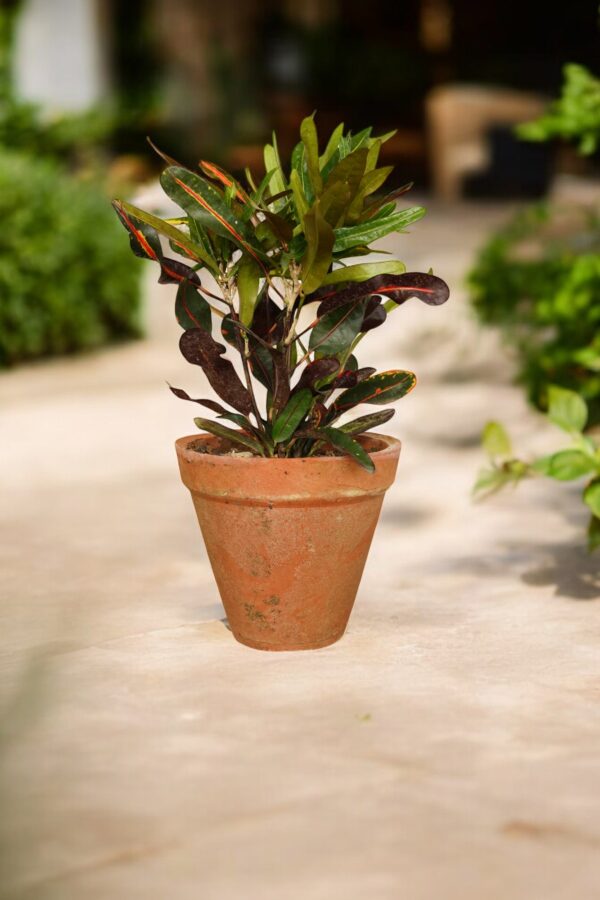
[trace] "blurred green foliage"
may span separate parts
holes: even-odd
[[[518,135],[526,140],[541,141],[558,138],[577,142],[579,151],[583,156],[593,154],[600,146],[600,80],[592,75],[585,67],[571,63],[563,68],[564,82],[561,96],[553,103],[545,114],[537,120],[522,125],[517,128]]]
[[[591,425],[600,421],[600,235],[600,219],[591,212],[573,211],[567,214],[541,205],[522,212],[484,246],[469,276],[469,284],[475,309],[483,322],[500,325],[508,342],[515,346],[518,354],[520,379],[526,386],[530,400],[541,409],[547,407],[547,385],[551,383],[577,391],[589,404]]]
[[[104,193],[93,185],[68,177],[53,161],[0,151],[0,220],[6,224],[0,232],[0,367],[22,360],[92,348],[113,340],[140,335],[139,269],[131,265],[128,247]]]

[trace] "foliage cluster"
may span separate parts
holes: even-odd
[[[395,202],[408,186],[381,197],[377,194],[392,170],[377,164],[382,143],[391,135],[375,137],[368,128],[355,135],[338,126],[321,149],[313,116],[304,119],[288,172],[282,166],[275,137],[264,149],[265,174],[258,185],[247,171],[245,186],[213,163],[201,160],[195,172],[160,153],[167,164],[161,178],[162,188],[183,214],[165,220],[122,201],[115,201],[116,212],[129,233],[132,252],[160,264],[160,282],[179,283],[174,311],[184,331],[180,341],[181,352],[190,363],[201,367],[216,393],[232,410],[210,399],[193,399],[238,428],[197,417],[197,426],[260,456],[308,456],[328,445],[351,455],[369,471],[374,464],[355,436],[388,420],[394,411],[386,408],[339,426],[338,419],[360,403],[382,406],[405,395],[416,384],[413,373],[401,370],[382,372],[360,366],[354,352],[366,333],[384,323],[389,313],[413,296],[435,306],[448,299],[447,285],[430,273],[406,273],[404,264],[395,260],[347,264],[348,259],[368,255],[372,241],[403,230],[423,216],[421,206],[398,210]],[[228,344],[241,363],[242,379],[225,353]],[[224,346],[212,334],[218,321]],[[192,401],[187,392],[174,387],[177,396]],[[261,410],[259,383],[267,396]]]
[[[591,551],[600,548],[600,444],[584,432],[588,418],[587,404],[577,393],[555,386],[550,386],[548,390],[548,419],[569,435],[570,443],[566,448],[529,462],[514,457],[510,440],[503,426],[494,421],[487,422],[482,435],[483,445],[490,459],[490,466],[482,471],[475,486],[475,492],[483,495],[492,493],[509,484],[516,484],[524,478],[541,475],[560,481],[585,479],[582,497],[590,513],[588,529],[588,546]]]
[[[51,160],[37,160],[23,155],[0,152],[0,220],[11,224],[0,232],[0,366],[7,366],[26,359],[92,348],[112,340],[139,335],[139,272],[132,271],[129,256],[104,194],[92,185],[79,182],[66,175]]]
[[[554,102],[543,116],[537,120],[520,125],[517,129],[519,136],[527,140],[538,141],[545,141],[556,138],[577,142],[579,151],[583,155],[592,155],[600,145],[600,80],[583,66],[571,63],[563,66],[564,81],[561,97]]]
[[[592,212],[570,211],[566,219],[560,211],[541,205],[520,212],[514,220],[492,237],[482,250],[468,279],[475,309],[483,322],[500,325],[508,343],[516,348],[519,360],[519,377],[526,386],[530,400],[541,409],[546,407],[547,384],[553,383],[579,392],[590,406],[590,425],[600,421],[600,225],[600,217]]]

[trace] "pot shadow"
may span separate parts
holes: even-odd
[[[467,556],[458,559],[452,566],[452,571],[467,571],[478,577],[505,575],[510,572],[524,584],[533,587],[554,586],[554,596],[579,601],[600,600],[600,554],[591,554],[580,544],[506,544],[495,553],[477,557]]]
[[[558,545],[550,548],[546,546],[535,548],[543,553],[545,559],[538,565],[521,574],[522,583],[533,586],[543,586],[554,585],[554,596],[583,601],[600,600],[600,558],[598,554],[592,554],[579,545]]]
[[[429,508],[413,506],[408,506],[401,504],[384,504],[380,516],[380,522],[399,527],[412,528],[420,525],[433,517],[435,513]]]

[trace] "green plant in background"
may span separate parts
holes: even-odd
[[[484,428],[482,439],[492,465],[481,472],[474,491],[484,495],[533,475],[543,475],[562,481],[587,478],[582,499],[591,512],[587,542],[591,551],[600,547],[600,445],[585,430],[600,423],[600,217],[597,211],[585,210],[564,212],[542,204],[525,211],[493,237],[483,249],[469,277],[474,306],[483,321],[501,325],[509,342],[516,346],[520,360],[520,378],[526,385],[530,400],[548,412],[548,418],[571,436],[570,447],[528,463],[513,457],[510,441],[502,425],[490,421]],[[519,126],[517,132],[524,139],[544,141],[558,137],[577,142],[580,154],[594,154],[600,141],[600,81],[579,65],[571,64],[564,67],[565,80],[562,95],[539,120]]]
[[[36,160],[23,155],[0,152],[0,220],[9,224],[0,231],[0,367],[23,360],[95,347],[112,340],[140,335],[140,308],[139,271],[132,270],[127,248],[123,246],[121,233],[103,193],[92,185],[69,178],[51,160]]]
[[[474,488],[476,495],[488,495],[510,484],[516,484],[524,478],[539,475],[546,476],[559,481],[586,479],[582,497],[591,514],[588,527],[588,546],[591,551],[600,548],[600,444],[584,433],[588,417],[588,410],[585,402],[577,393],[555,386],[550,386],[548,390],[548,419],[569,435],[571,443],[565,448],[530,462],[514,458],[510,440],[504,428],[497,422],[491,421],[486,424],[482,437],[483,445],[490,459],[490,466],[481,472]]]
[[[555,138],[560,138],[578,143],[579,152],[584,155],[594,154],[600,144],[600,80],[592,75],[585,67],[572,63],[563,66],[564,82],[561,97],[552,104],[546,113],[537,120],[517,126],[517,134],[524,139],[534,141],[545,141]]]
[[[326,445],[349,455],[371,472],[375,466],[356,436],[388,420],[395,410],[381,409],[340,426],[338,419],[362,403],[381,406],[403,397],[416,384],[414,373],[398,370],[377,373],[373,367],[360,367],[355,352],[365,333],[383,324],[388,314],[412,297],[437,306],[448,298],[447,284],[429,273],[406,273],[404,264],[395,260],[347,265],[348,258],[369,254],[371,242],[389,234],[402,231],[425,214],[421,206],[397,211],[395,200],[406,188],[375,198],[392,169],[376,165],[382,144],[389,136],[375,137],[368,128],[354,135],[337,126],[325,147],[320,148],[313,116],[301,122],[300,141],[293,150],[289,172],[282,167],[275,138],[264,149],[265,174],[258,186],[248,172],[246,188],[212,162],[200,161],[200,172],[191,171],[162,154],[168,165],[161,177],[162,188],[183,212],[174,218],[162,219],[126,202],[114,201],[116,212],[129,233],[132,252],[160,264],[160,282],[179,284],[174,311],[183,330],[180,351],[190,363],[201,367],[216,393],[231,409],[211,399],[193,399],[180,388],[171,388],[178,397],[204,406],[239,430],[205,418],[194,419],[198,427],[255,455],[301,457],[321,452]],[[220,335],[240,359],[243,381],[226,355],[226,347],[212,336],[215,322],[220,322]],[[267,390],[262,409],[257,384]],[[167,256],[160,236],[178,257]]]
[[[519,362],[519,378],[526,387],[529,398],[538,408],[546,408],[547,384],[553,383],[578,391],[590,406],[590,425],[600,421],[600,235],[600,216],[590,211],[561,211],[541,205],[520,212],[515,219],[493,236],[481,251],[468,280],[474,307],[483,323],[500,325],[508,343],[516,348]]]

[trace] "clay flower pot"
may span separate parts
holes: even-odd
[[[205,544],[231,629],[238,642],[262,650],[298,650],[324,647],[339,640],[346,629],[381,508],[384,494],[395,478],[401,443],[389,436],[369,434],[360,439],[376,465],[375,473],[367,472],[347,456],[269,459],[202,453],[189,448],[200,441],[215,446],[219,439],[208,435],[182,437],[175,443],[183,483],[190,490]]]

